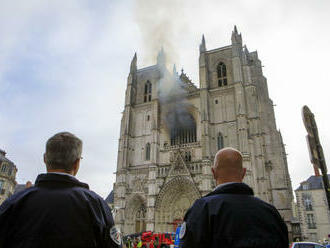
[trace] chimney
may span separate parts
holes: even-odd
[[[313,164],[314,172],[315,176],[318,176],[316,177],[320,176],[319,168],[318,168],[317,164]]]

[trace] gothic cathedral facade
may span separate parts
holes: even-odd
[[[292,191],[285,150],[280,132],[276,128],[273,103],[268,94],[267,81],[263,75],[261,63],[256,52],[250,52],[242,43],[242,38],[235,26],[231,39],[231,45],[207,51],[204,36],[200,45],[199,66],[199,87],[195,86],[184,72],[177,73],[175,67],[172,74],[165,67],[165,56],[162,50],[158,55],[157,64],[146,68],[137,69],[137,59],[135,55],[132,61],[127,83],[124,109],[121,123],[116,176],[114,191],[115,222],[124,234],[130,234],[147,230],[159,232],[171,232],[182,220],[185,213],[195,200],[211,191],[215,186],[211,171],[215,152],[224,147],[234,147],[243,153],[243,166],[248,169],[244,181],[253,188],[256,196],[272,204],[277,208],[288,225],[290,230]]]

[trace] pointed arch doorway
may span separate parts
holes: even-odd
[[[134,195],[129,199],[127,203],[127,207],[125,211],[125,227],[124,229],[126,233],[137,233],[141,232],[146,231],[146,220],[147,212],[145,199],[140,195],[136,194],[137,195]]]
[[[189,178],[182,176],[175,177],[164,186],[158,195],[156,202],[155,211],[155,232],[170,232],[175,231],[175,228],[181,223],[186,212],[196,199],[200,198],[200,194],[197,188],[194,184]]]

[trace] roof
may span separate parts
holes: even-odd
[[[105,201],[108,203],[113,204],[114,202],[114,194],[113,189],[107,197],[106,197]]]
[[[198,90],[198,88],[194,85],[190,79],[183,71],[183,68],[180,76],[181,83],[182,81],[184,85],[184,89],[185,88],[190,92]]]
[[[323,185],[322,176],[311,176],[305,181],[300,183],[300,186],[295,190],[304,190],[303,187],[303,185],[308,184],[308,188],[307,190],[323,189]],[[330,174],[328,174],[328,178],[330,181]]]
[[[5,153],[6,154],[3,150],[0,149],[0,162],[7,162],[11,164],[15,164],[14,163],[5,157]]]

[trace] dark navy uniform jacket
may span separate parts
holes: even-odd
[[[53,247],[59,248],[74,247],[85,247],[83,248],[102,247],[106,248],[115,247],[120,247],[110,238],[110,230],[114,225],[113,217],[109,208],[103,199],[95,193],[89,190],[87,185],[68,175],[51,173],[47,174],[41,174],[36,178],[35,186],[24,190],[15,194],[5,201],[0,207],[0,248],[18,248],[22,247],[26,248]]]
[[[278,211],[271,205],[255,197],[252,189],[247,185],[243,183],[231,183],[217,188],[206,196],[197,200],[187,212],[184,218],[186,229],[181,232],[182,244],[180,247],[189,248],[200,248],[204,247],[213,248],[223,247],[225,248],[242,247],[247,248],[252,247],[273,248],[287,248],[289,245],[287,228]]]

